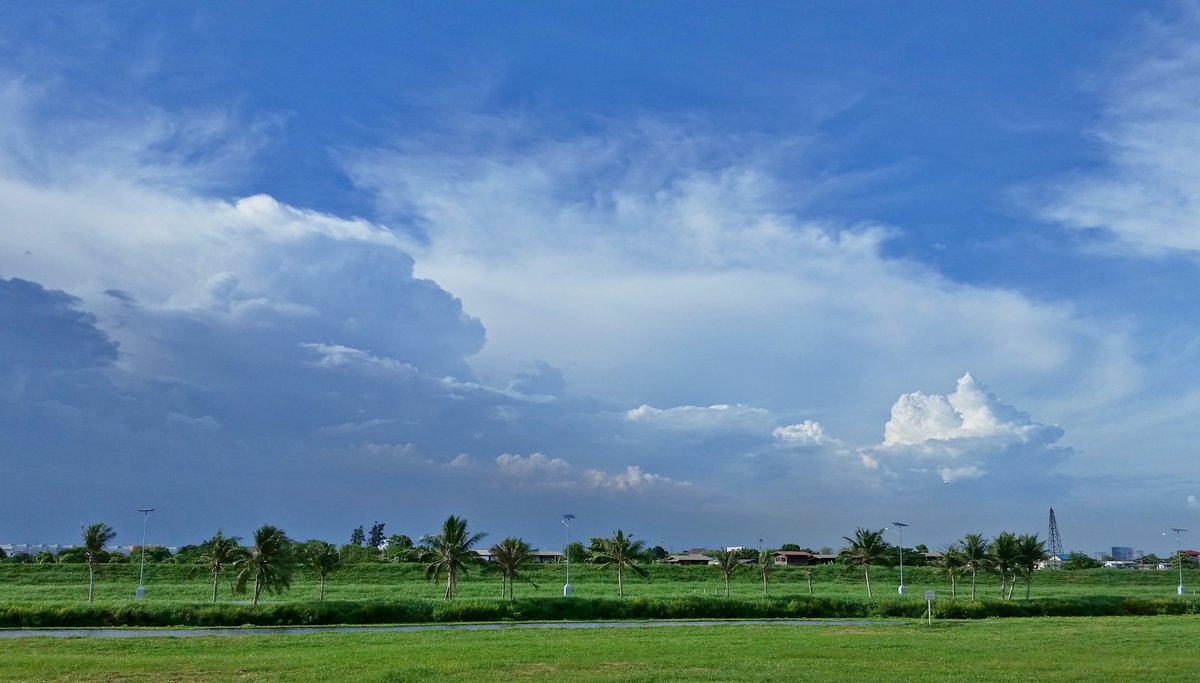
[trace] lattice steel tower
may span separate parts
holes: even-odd
[[[1056,520],[1053,508],[1049,509],[1049,530],[1048,551],[1051,556],[1058,556],[1064,553]]]

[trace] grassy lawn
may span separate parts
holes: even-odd
[[[1066,597],[1091,595],[1158,597],[1174,595],[1178,576],[1172,571],[1091,570],[1037,572],[1033,585],[1032,597]],[[422,567],[417,565],[369,564],[351,566],[329,578],[326,599],[351,601],[404,598],[440,599],[442,587],[424,580]],[[77,604],[87,600],[87,572],[84,565],[0,565],[0,603]],[[722,594],[722,578],[712,567],[675,567],[649,566],[650,578],[626,580],[626,596],[666,597]],[[203,570],[171,564],[147,565],[146,587],[148,603],[207,603],[211,598],[211,582]],[[137,580],[137,565],[104,566],[97,580],[97,604],[119,605],[132,603]],[[867,596],[860,572],[847,573],[835,565],[813,569],[814,595],[862,599]],[[615,573],[590,565],[572,565],[572,583],[576,597],[616,597]],[[533,583],[518,583],[516,590],[519,597],[548,597],[562,594],[563,567],[532,567],[527,576]],[[926,589],[936,589],[939,599],[949,598],[948,580],[932,568],[906,568],[905,577],[911,599],[919,600]],[[801,568],[779,568],[772,573],[771,592],[778,595],[807,594],[809,585]],[[498,598],[499,578],[476,571],[459,584],[459,597]],[[315,576],[301,571],[291,590],[282,596],[263,596],[266,601],[316,601],[320,587]],[[731,587],[734,597],[761,597],[762,584],[752,569],[735,572]],[[895,568],[873,568],[872,581],[876,597],[895,597],[898,578]],[[980,574],[977,587],[981,598],[995,598],[1000,594],[997,576]],[[221,603],[246,599],[230,593],[228,581],[221,581]],[[1200,587],[1200,572],[1191,570],[1184,577],[1190,591]],[[969,597],[969,579],[959,586],[959,597]],[[1024,585],[1019,583],[1013,597],[1024,597]]]
[[[1199,659],[1200,617],[1018,619],[936,623],[932,629],[921,624],[858,627],[740,626],[578,630],[435,631],[411,633],[122,639],[0,639],[0,681],[258,680],[311,681],[418,681],[437,677],[454,681],[537,680],[630,681],[803,679],[838,681],[995,681],[1193,680]]]

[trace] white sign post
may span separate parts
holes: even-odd
[[[927,590],[924,595],[927,602],[927,621],[930,626],[932,623],[932,603],[936,598],[935,591],[931,590]]]

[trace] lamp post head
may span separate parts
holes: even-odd
[[[909,526],[908,524],[901,522],[892,522],[892,525],[898,527],[903,528]]]
[[[137,510],[143,514],[147,514],[154,511],[156,509],[152,508],[144,508],[142,509]]]

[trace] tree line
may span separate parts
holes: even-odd
[[[212,579],[212,602],[218,601],[222,575],[228,576],[234,594],[250,594],[252,605],[257,605],[262,593],[278,594],[289,589],[297,568],[307,567],[320,578],[320,599],[324,601],[327,578],[346,565],[364,561],[423,562],[427,580],[445,582],[444,599],[454,598],[459,578],[478,568],[500,575],[501,597],[513,599],[516,581],[528,581],[522,573],[532,562],[534,549],[521,538],[507,537],[487,549],[492,562],[485,562],[477,551],[487,533],[469,533],[466,519],[452,515],[445,520],[440,533],[423,535],[416,543],[406,535],[384,536],[385,524],[376,521],[368,532],[362,524],[352,531],[349,543],[339,547],[322,540],[293,541],[282,529],[272,525],[259,526],[248,545],[220,530],[201,544],[182,548],[171,560],[196,566]],[[998,575],[1000,600],[1011,600],[1019,580],[1024,580],[1026,600],[1030,597],[1034,571],[1049,556],[1039,535],[1003,532],[991,539],[972,532],[935,554],[935,565],[949,579],[952,598],[957,597],[958,583],[970,575],[972,600],[976,600],[980,573]],[[587,562],[615,569],[618,595],[624,598],[625,576],[646,577],[643,564],[660,561],[668,555],[662,547],[647,548],[645,543],[617,528],[611,537],[592,537],[586,546],[579,542],[570,543],[564,552],[569,562]],[[836,557],[847,570],[862,570],[868,598],[873,598],[870,574],[871,566],[894,566],[903,551],[910,559],[910,566],[925,564],[927,549],[921,545],[906,550],[885,542],[884,531],[859,527]],[[82,529],[82,545],[63,552],[54,561],[77,561],[87,565],[89,577],[88,602],[93,602],[96,568],[122,555],[104,550],[117,535],[109,525],[99,522]],[[708,551],[717,570],[723,575],[725,596],[729,595],[730,578],[735,572],[753,568],[760,576],[764,595],[769,595],[774,549],[739,549]],[[1067,568],[1084,568],[1100,564],[1084,555],[1074,552],[1063,565]],[[171,556],[164,548],[146,548],[146,559],[159,562]],[[805,570],[810,595],[813,591],[811,569]],[[790,543],[780,549],[805,550]]]

